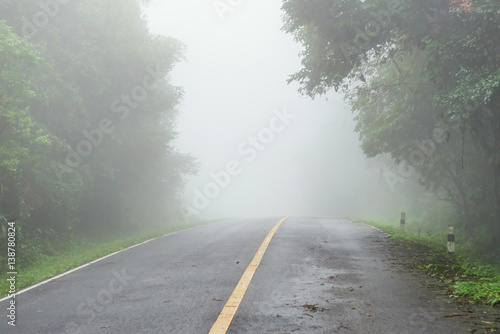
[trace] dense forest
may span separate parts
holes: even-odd
[[[0,0],[0,219],[5,234],[6,220],[16,221],[20,238],[70,237],[92,231],[122,231],[165,222],[167,217],[174,214],[184,175],[193,171],[193,158],[177,153],[171,143],[175,138],[176,106],[182,97],[182,89],[171,84],[168,76],[174,65],[183,59],[184,47],[179,41],[151,34],[140,10],[146,1],[130,0],[37,1],[27,0]]]
[[[330,88],[344,93],[354,113],[363,151],[368,157],[389,156],[394,163],[386,169],[384,176],[393,189],[414,178],[427,191],[434,194],[434,200],[449,204],[454,210],[448,222],[460,228],[463,234],[473,238],[484,251],[500,251],[500,2],[493,0],[376,0],[369,1],[332,0],[285,0],[283,6],[286,32],[292,34],[303,46],[301,70],[290,77],[290,81],[300,82],[302,92],[312,97],[324,95]]]

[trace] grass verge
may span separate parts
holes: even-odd
[[[16,291],[47,279],[102,257],[156,237],[171,233],[206,224],[206,222],[195,224],[185,224],[171,225],[167,227],[159,229],[151,229],[139,234],[132,235],[128,234],[123,235],[105,236],[98,239],[100,240],[93,240],[86,238],[82,238],[77,241],[70,244],[64,244],[61,248],[62,250],[53,255],[40,254],[28,266],[17,265]],[[0,274],[0,298],[7,296],[9,289],[8,275],[4,272]]]
[[[465,245],[457,245],[457,251],[453,254],[448,253],[446,247],[447,237],[445,233],[432,235],[422,234],[406,230],[404,231],[393,225],[385,225],[369,221],[360,220],[382,230],[389,234],[390,238],[405,248],[411,256],[413,268],[423,271],[429,275],[449,284],[447,286],[451,297],[458,298],[463,302],[475,304],[487,304],[492,307],[500,305],[500,268],[484,261]]]

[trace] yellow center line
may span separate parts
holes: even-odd
[[[281,219],[273,228],[269,233],[259,248],[256,254],[247,268],[244,273],[233,292],[217,319],[210,331],[209,334],[222,334],[226,333],[239,306],[254,274],[262,259],[273,236],[283,222],[288,216]]]

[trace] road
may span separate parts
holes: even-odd
[[[9,327],[7,316],[1,316],[0,333],[81,333],[103,334],[118,333],[205,334],[209,332],[268,234],[282,217],[229,220],[214,223],[162,237],[107,258],[17,296],[17,327]],[[398,268],[398,262],[387,250],[388,239],[383,233],[365,224],[339,219],[290,217],[283,222],[274,235],[257,268],[226,333],[464,333],[468,333],[467,328],[457,317],[441,318],[443,314],[456,312],[451,305],[434,300],[433,292],[421,286],[415,274]],[[7,300],[0,304],[0,309],[7,314]]]

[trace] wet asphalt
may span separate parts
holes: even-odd
[[[82,269],[16,296],[16,327],[9,326],[7,315],[8,300],[0,303],[0,333],[43,334],[54,333],[91,334],[131,333],[187,334],[208,333],[242,275],[266,236],[281,217],[226,220],[165,236],[107,258]],[[434,293],[423,285],[415,274],[400,268],[398,259],[387,251],[388,239],[384,233],[364,224],[341,219],[314,217],[291,217],[284,222],[274,236],[250,284],[227,333],[448,333],[469,333],[466,325],[457,318],[444,316],[458,311],[453,305],[435,297]]]

